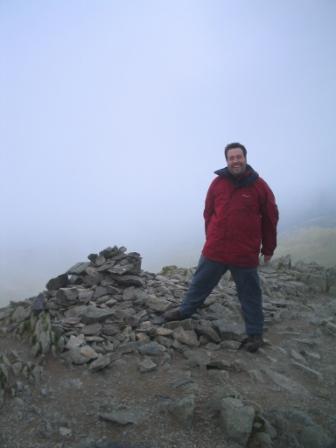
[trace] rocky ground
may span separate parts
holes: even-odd
[[[193,270],[165,267],[159,275],[142,271],[140,254],[115,247],[90,255],[88,262],[78,263],[63,274],[49,281],[46,289],[39,296],[11,304],[0,311],[0,448],[224,448],[253,447],[336,448],[336,271],[313,264],[296,263],[293,267],[288,256],[260,269],[264,300],[264,309],[266,324],[265,345],[256,355],[238,349],[244,336],[242,320],[234,285],[229,276],[225,276],[197,314],[185,321],[164,323],[161,313],[178,304],[186,289]]]

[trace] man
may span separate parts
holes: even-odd
[[[225,155],[227,167],[216,171],[217,177],[213,180],[207,193],[204,212],[206,240],[199,263],[188,290],[179,308],[166,312],[164,316],[166,321],[181,320],[190,317],[205,300],[217,284],[224,273],[229,269],[235,282],[244,320],[247,337],[243,341],[240,346],[251,352],[256,352],[263,343],[263,323],[262,296],[257,268],[260,252],[263,256],[265,263],[269,262],[276,247],[276,228],[278,220],[278,211],[274,196],[271,190],[264,180],[247,164],[246,149],[241,143],[230,143],[225,148]]]

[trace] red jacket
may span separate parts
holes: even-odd
[[[209,188],[206,199],[204,214],[206,234],[206,241],[201,254],[211,260],[242,267],[254,267],[258,265],[260,252],[264,255],[272,255],[276,247],[276,228],[278,220],[278,211],[273,193],[267,184],[248,164],[246,171],[239,179],[232,176],[227,168],[215,172],[219,176],[214,179]]]

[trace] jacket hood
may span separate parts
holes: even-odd
[[[232,175],[228,169],[228,167],[223,168],[215,171],[215,173],[219,176],[224,177],[228,179],[237,187],[244,187],[248,186],[252,184],[258,179],[259,175],[251,166],[247,164],[246,166],[246,170],[241,176],[237,177]]]

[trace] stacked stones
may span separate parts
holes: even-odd
[[[0,312],[3,330],[30,339],[34,356],[50,352],[64,353],[73,364],[90,364],[90,369],[96,371],[109,365],[112,358],[110,354],[134,351],[144,355],[155,356],[174,351],[189,353],[191,349],[202,346],[209,350],[215,350],[221,347],[236,349],[244,335],[244,330],[234,284],[226,275],[193,319],[165,324],[161,316],[167,309],[178,305],[187,288],[193,270],[178,268],[174,266],[165,267],[159,275],[141,271],[141,256],[135,252],[126,253],[126,247],[107,247],[98,254],[88,255],[89,262],[80,262],[47,283],[47,290],[34,298],[12,304]],[[260,273],[264,297],[264,308],[267,326],[281,318],[289,305],[294,305],[298,297],[303,301],[309,292],[309,286],[297,279],[303,271],[292,269],[290,259],[286,258],[278,261],[275,266],[262,268]],[[140,367],[144,370],[154,368],[148,360]],[[325,326],[332,332],[334,323],[326,322]],[[324,288],[324,282],[316,282]]]

